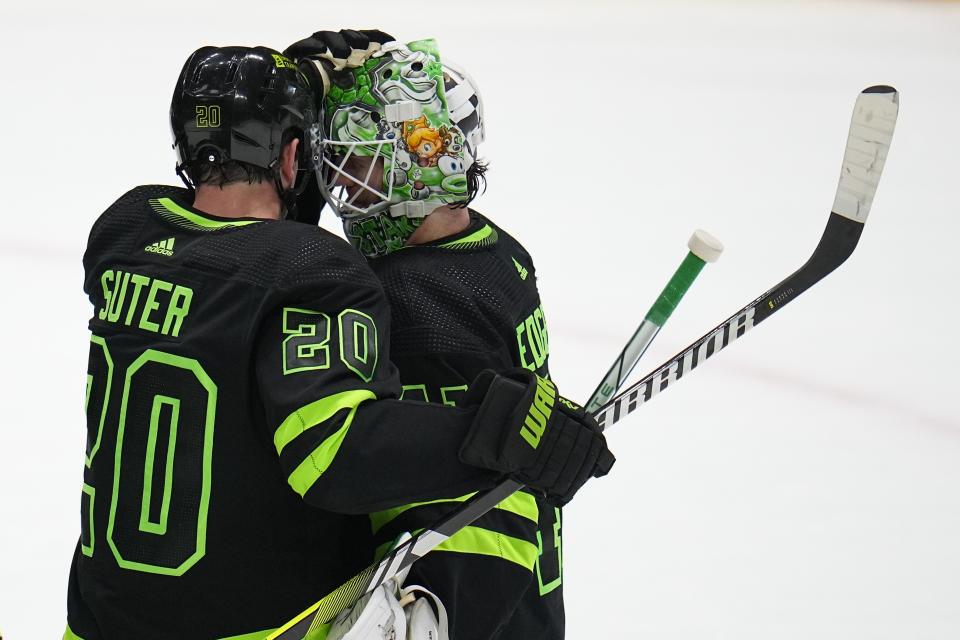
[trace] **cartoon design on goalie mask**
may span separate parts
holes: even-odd
[[[472,79],[454,65],[441,62],[434,39],[406,44],[390,43],[360,68],[333,73],[325,104],[326,137],[320,179],[330,203],[343,221],[348,239],[367,257],[383,255],[401,247],[426,214],[443,205],[464,201],[467,196],[467,171],[476,158],[476,147],[483,139],[482,103]]]
[[[425,115],[414,121],[405,123],[405,133],[404,138],[407,145],[407,150],[412,154],[416,154],[416,159],[420,166],[437,166],[438,155],[445,153],[445,143],[451,137],[445,124],[438,130],[428,126]]]

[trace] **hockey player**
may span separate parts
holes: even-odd
[[[480,189],[486,165],[477,158],[477,147],[484,137],[483,105],[474,82],[461,68],[441,58],[432,39],[401,45],[381,32],[319,32],[287,49],[311,63],[326,85],[325,116],[327,135],[321,180],[350,242],[367,258],[386,291],[392,310],[391,352],[403,384],[404,398],[459,406],[471,380],[484,369],[524,368],[548,377],[548,335],[532,260],[525,249],[491,220],[466,206]],[[558,639],[564,637],[560,502],[533,491],[519,492],[414,564],[406,584],[421,584],[439,596],[446,606],[452,640]],[[447,491],[443,499],[375,513],[372,527],[381,550],[402,531],[415,531],[431,524],[469,496]]]
[[[373,560],[367,512],[491,487],[506,474],[566,501],[591,476],[605,473],[613,461],[596,426],[556,402],[534,448],[524,430],[540,385],[534,375],[484,376],[472,389],[463,409],[398,401],[401,388],[388,351],[391,318],[381,287],[361,258],[347,244],[315,226],[320,211],[306,202],[298,212],[290,205],[314,173],[318,138],[313,92],[292,61],[269,48],[203,47],[189,57],[176,84],[170,112],[179,172],[189,187],[139,186],[121,197],[93,224],[84,258],[85,289],[94,307],[87,382],[87,441],[81,509],[81,533],[69,575],[67,640],[261,638]]]

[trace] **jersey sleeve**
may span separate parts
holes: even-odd
[[[290,296],[269,313],[260,331],[256,353],[257,382],[270,434],[289,486],[314,506],[345,513],[363,513],[416,501],[456,495],[493,486],[496,474],[460,463],[457,452],[474,415],[471,410],[398,401],[401,390],[396,368],[389,360],[389,310],[381,290],[375,286],[329,284],[298,296]]]

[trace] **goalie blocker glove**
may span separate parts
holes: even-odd
[[[482,371],[470,386],[463,405],[480,405],[475,419],[460,449],[459,456],[464,463],[495,470],[508,475],[532,489],[543,492],[548,500],[558,506],[568,503],[580,487],[590,478],[607,475],[615,460],[596,421],[579,406],[558,395],[556,385],[523,368],[514,368],[498,374],[491,370]]]

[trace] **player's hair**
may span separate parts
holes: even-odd
[[[197,159],[182,169],[196,187],[207,186],[223,187],[235,183],[257,184],[266,182],[271,185],[276,181],[279,168],[279,164],[272,169],[268,169],[248,163],[234,160],[217,163],[208,161],[204,159]],[[288,129],[283,135],[280,149],[285,148],[287,144],[300,137],[298,131]]]
[[[467,197],[462,201],[451,204],[451,208],[465,208],[480,194],[485,192],[487,185],[486,172],[490,165],[484,160],[478,159],[466,170],[467,192]]]

